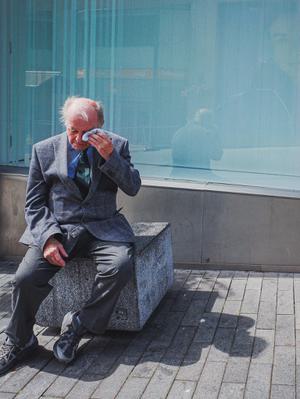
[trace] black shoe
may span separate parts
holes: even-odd
[[[65,316],[63,320],[61,331],[61,336],[56,342],[53,347],[54,356],[61,362],[66,363],[70,363],[75,358],[78,346],[80,341],[82,337],[87,331],[82,325],[76,313],[69,312]]]
[[[21,348],[14,344],[10,340],[8,336],[0,348],[0,375],[4,374],[16,365],[20,361],[31,354],[38,346],[38,341],[35,335],[32,335],[31,339],[25,346]]]

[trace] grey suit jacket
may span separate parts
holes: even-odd
[[[83,199],[75,182],[68,177],[67,164],[68,141],[66,132],[39,142],[33,146],[27,186],[25,210],[25,218],[28,226],[19,241],[27,245],[34,244],[42,249],[50,236],[58,234],[61,238],[68,253],[74,247],[82,230],[86,229],[97,238],[103,240],[122,242],[134,242],[134,234],[126,219],[116,208],[116,196],[118,188],[130,196],[136,195],[139,190],[141,182],[139,173],[132,164],[127,140],[113,133],[105,131],[111,137],[114,149],[110,158],[106,162],[94,148],[93,151],[92,180],[87,198]]]

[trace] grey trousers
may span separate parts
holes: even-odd
[[[100,334],[105,331],[115,304],[121,291],[133,274],[133,243],[100,241],[85,230],[81,235],[75,247],[69,255],[69,260],[76,256],[81,256],[92,258],[96,264],[97,272],[90,297],[82,309],[78,309],[81,322],[87,330],[95,334]],[[32,335],[35,316],[42,301],[48,295],[52,288],[48,281],[62,268],[48,263],[39,248],[31,245],[19,266],[13,281],[12,304],[12,316],[5,332],[16,345],[23,346],[28,342]]]

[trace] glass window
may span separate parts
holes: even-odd
[[[58,111],[68,95],[81,95],[102,100],[105,108],[105,128],[129,138],[134,161],[144,177],[238,184],[300,190],[300,110],[300,14],[298,0],[89,0],[2,0],[1,4],[0,43],[1,97],[0,118],[1,134],[0,163],[6,165],[29,165],[32,143],[63,131],[64,127],[60,125]]]

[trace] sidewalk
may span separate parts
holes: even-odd
[[[273,273],[175,270],[175,284],[142,331],[138,333],[120,332],[108,332],[102,336],[82,340],[83,350],[79,352],[77,361],[66,367],[53,358],[51,350],[59,332],[36,326],[40,347],[31,359],[0,379],[0,399],[22,398],[113,399],[151,399],[217,399],[263,399],[267,398],[280,399],[300,398],[300,274],[286,273]],[[8,320],[10,303],[9,284],[16,267],[13,263],[1,261],[0,266],[0,330],[4,328]]]

